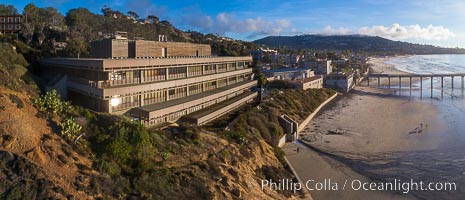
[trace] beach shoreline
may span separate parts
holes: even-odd
[[[290,162],[302,179],[310,177],[326,178],[336,177],[338,181],[358,178],[366,180],[378,179],[377,177],[363,172],[363,168],[356,165],[376,160],[377,164],[388,163],[390,159],[394,159],[395,155],[400,152],[428,151],[436,148],[442,144],[442,137],[436,133],[446,128],[441,119],[438,119],[438,107],[430,102],[418,101],[413,97],[398,96],[399,89],[389,88],[379,88],[363,86],[356,86],[352,91],[339,97],[321,110],[299,135],[300,146],[306,149],[305,153],[294,154],[292,150],[297,144],[287,144],[284,149]],[[313,199],[350,199],[359,197],[361,191],[345,191],[341,192],[327,191],[310,191]],[[373,58],[369,60],[370,73],[409,74],[395,68],[395,66],[385,63],[385,58]],[[364,197],[380,199],[415,199],[410,195],[399,195],[395,193],[377,192],[362,193]],[[306,170],[300,165],[306,165],[316,170]],[[382,85],[386,85],[387,81],[380,81]],[[307,159],[311,159],[311,163],[308,163]]]

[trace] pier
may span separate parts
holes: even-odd
[[[430,86],[431,93],[431,97],[433,97],[433,79],[436,78],[440,78],[440,85],[441,91],[444,87],[444,79],[448,77],[451,81],[451,88],[454,89],[454,78],[457,77],[461,77],[461,88],[464,89],[464,79],[465,73],[447,74],[378,74],[374,73],[376,74],[370,74],[364,75],[364,77],[367,81],[367,86],[370,86],[370,79],[376,78],[377,80],[377,87],[381,87],[381,83],[380,82],[382,78],[387,79],[388,81],[387,87],[390,88],[393,86],[398,86],[398,88],[402,88],[402,78],[407,78],[409,81],[409,88],[412,89],[412,79],[415,78],[419,79],[420,83],[420,90],[423,90],[423,79],[428,78],[430,79],[431,87]],[[398,85],[392,85],[392,83],[391,79],[394,80],[398,79]]]

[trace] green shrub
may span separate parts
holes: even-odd
[[[230,131],[232,132],[228,132],[228,137],[235,142],[239,144],[247,144],[248,142],[248,140],[246,134],[242,132],[234,131]]]
[[[65,136],[70,139],[74,139],[81,131],[82,130],[82,126],[81,126],[75,122],[73,118],[72,117],[65,120],[61,123],[59,124],[61,128],[61,134]]]
[[[64,113],[68,113],[72,111],[72,107],[70,103],[66,101],[62,101],[59,94],[58,94],[56,90],[52,90],[43,95],[42,95],[38,98],[34,99],[33,102],[40,110],[53,113],[54,114]]]

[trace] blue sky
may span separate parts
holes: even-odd
[[[117,0],[113,1],[103,0],[92,0],[80,2],[69,0],[39,0],[27,1],[3,0],[3,4],[13,4],[20,11],[29,3],[33,3],[40,7],[52,6],[58,8],[64,15],[70,8],[84,7],[96,13],[100,13],[100,9],[105,5],[115,10],[126,12],[130,10],[136,12],[142,17],[153,14],[164,20],[168,20],[177,27],[186,30],[195,30],[207,33],[212,33],[249,41],[270,35],[323,34],[331,35],[338,34],[356,34],[375,35],[395,40],[451,47],[460,47],[465,48],[465,0],[358,0],[354,1],[322,0],[230,0],[226,1],[216,0],[183,1],[163,0]]]

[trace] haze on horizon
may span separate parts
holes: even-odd
[[[15,6],[20,13],[26,4],[33,3],[40,7],[56,7],[63,15],[71,8],[84,7],[95,13],[101,13],[101,9],[106,5],[112,9],[124,12],[133,11],[139,14],[141,18],[151,15],[156,15],[162,20],[168,20],[178,28],[222,35],[233,38],[249,41],[272,35],[290,35],[311,34],[338,35],[357,34],[377,36],[399,41],[404,41],[421,44],[428,44],[446,47],[465,47],[465,0],[445,0],[441,1],[429,0],[411,0],[407,1],[393,0],[378,1],[374,0],[358,0],[354,1],[292,0],[287,1],[271,0],[265,0],[247,1],[243,0],[217,1],[206,0],[200,1],[190,1],[120,0],[98,0],[79,2],[74,2],[70,0],[42,0],[24,1],[4,0],[3,4],[10,4]]]

